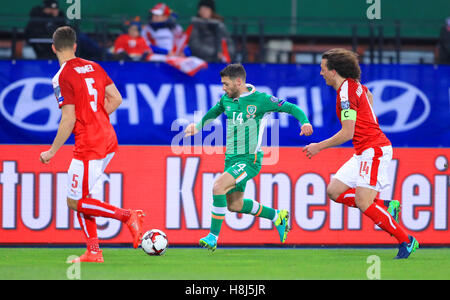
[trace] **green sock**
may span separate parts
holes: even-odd
[[[249,199],[243,199],[243,207],[240,213],[252,214],[252,215],[272,220],[272,221],[276,221],[276,220],[278,216],[277,210],[274,209],[263,205],[253,200]]]
[[[222,223],[224,219],[226,211],[227,211],[227,206],[226,195],[213,195],[213,205],[211,215],[211,223],[210,232],[214,235],[218,237],[218,236],[220,232]]]

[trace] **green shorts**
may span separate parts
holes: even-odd
[[[261,169],[263,155],[262,151],[257,154],[241,155],[229,157],[225,158],[225,163],[224,172],[228,173],[234,177],[236,181],[236,185],[234,188],[227,192],[228,195],[236,191],[244,192],[246,185],[247,181],[256,176],[257,176]]]

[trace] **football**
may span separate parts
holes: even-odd
[[[141,245],[143,251],[149,255],[158,256],[163,255],[166,251],[168,247],[168,242],[167,235],[162,231],[158,229],[151,229],[144,234],[142,238]]]

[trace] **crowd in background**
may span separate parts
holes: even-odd
[[[94,60],[110,59],[125,60],[158,61],[166,61],[168,57],[195,57],[208,62],[231,62],[235,53],[235,45],[224,23],[224,18],[217,13],[214,0],[200,0],[197,5],[197,14],[191,18],[190,24],[185,29],[177,22],[178,16],[166,3],[159,3],[148,9],[148,20],[142,20],[137,16],[123,24],[124,33],[118,36],[112,46],[100,45],[77,27],[77,55]],[[69,25],[68,21],[56,0],[43,0],[42,5],[33,7],[30,12],[30,19],[25,30],[26,42],[33,48],[35,57],[41,59],[54,59],[54,55],[51,50],[51,38],[54,30],[60,26]],[[438,45],[438,63],[450,63],[450,16],[441,29]]]
[[[192,18],[188,27],[184,29],[177,21],[178,15],[166,3],[159,3],[148,9],[148,21],[142,21],[139,16],[128,20],[123,24],[124,32],[117,37],[111,47],[102,47],[94,40],[77,28],[77,55],[89,59],[98,60],[104,58],[122,60],[138,60],[142,61],[161,60],[161,57],[188,57],[193,56],[208,62],[231,62],[234,52],[234,44],[223,22],[223,17],[216,13],[216,8],[214,0],[199,0],[197,7],[197,15]],[[51,59],[55,57],[51,49],[51,37],[56,28],[69,24],[67,19],[56,0],[44,0],[42,5],[34,7],[30,10],[30,19],[25,30],[26,41],[33,49],[37,58],[44,59]]]

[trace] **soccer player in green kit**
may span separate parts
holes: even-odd
[[[227,115],[227,125],[225,162],[224,173],[214,182],[213,193],[213,203],[210,233],[200,240],[200,245],[214,251],[217,246],[217,242],[226,211],[243,213],[269,219],[273,221],[283,244],[286,239],[289,228],[287,223],[290,213],[286,210],[278,210],[264,206],[253,200],[244,198],[245,187],[248,180],[254,177],[260,172],[263,156],[261,148],[261,143],[267,119],[267,115],[272,112],[284,112],[293,115],[301,124],[301,135],[309,136],[314,131],[305,113],[297,106],[284,100],[278,99],[270,95],[256,91],[254,86],[246,83],[246,73],[244,67],[240,64],[230,64],[220,72],[221,80],[225,93],[216,105],[209,110],[198,124],[192,123],[187,126],[185,130],[186,137],[196,134],[207,124],[223,113]]]

